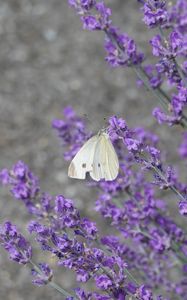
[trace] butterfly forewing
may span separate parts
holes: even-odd
[[[95,151],[96,144],[98,139],[96,135],[89,139],[82,147],[75,156],[70,164],[68,171],[68,176],[74,178],[81,179],[85,179],[86,175],[86,173],[91,171],[93,167],[93,159]]]

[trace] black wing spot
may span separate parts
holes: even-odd
[[[84,162],[82,165],[82,168],[86,168],[86,164]]]
[[[98,163],[98,167],[101,167],[100,163]]]

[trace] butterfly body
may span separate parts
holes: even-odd
[[[114,180],[117,176],[119,171],[119,163],[117,155],[113,146],[107,133],[101,130],[98,134],[90,138],[82,147],[75,156],[70,164],[68,171],[68,176],[73,178],[82,179],[86,179],[86,173],[89,173],[92,179],[96,181],[103,179],[110,181]]]

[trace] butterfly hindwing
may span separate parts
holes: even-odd
[[[100,179],[104,179],[108,181],[112,181],[113,180],[117,177],[119,170],[119,162],[114,148],[109,138],[108,134],[104,133],[101,133],[96,144],[95,149],[93,160],[93,169],[94,170],[90,171],[90,175],[94,180],[99,181]]]
[[[117,177],[119,170],[119,163],[117,155],[113,146],[108,136],[105,140],[105,159],[106,163],[105,168],[105,180],[113,180]]]
[[[104,157],[105,145],[104,140],[102,134],[98,136],[98,140],[96,144],[95,149],[93,160],[93,168],[91,172],[90,170],[90,175],[95,181],[99,181],[100,179],[104,179],[105,175],[104,170],[105,164]]]

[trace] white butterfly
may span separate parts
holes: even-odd
[[[85,179],[87,171],[90,174],[91,178],[97,181],[104,179],[107,181],[112,181],[117,177],[119,170],[119,163],[117,155],[107,133],[101,130],[99,133],[88,140],[82,147],[75,156],[71,162],[68,171],[68,176],[74,178],[81,179]]]

